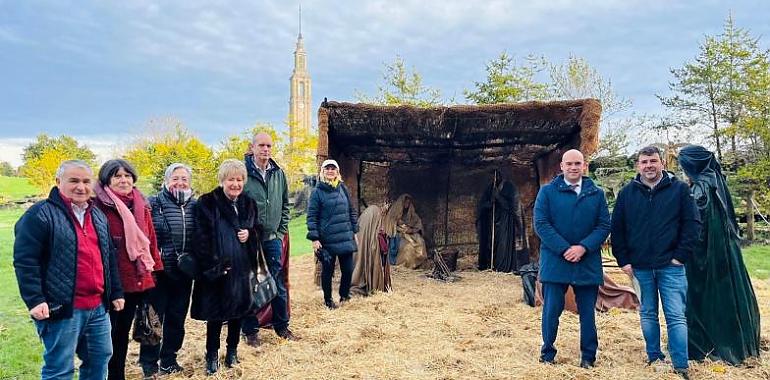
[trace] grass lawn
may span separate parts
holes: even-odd
[[[290,244],[291,256],[299,256],[312,253],[311,242],[306,239],[307,232],[306,223],[306,217],[305,214],[295,217],[290,220],[289,226]]]
[[[742,249],[744,261],[751,277],[761,279],[766,279],[770,278],[770,246],[762,246],[756,245]]]
[[[35,332],[35,328],[19,295],[17,283],[12,264],[13,232],[13,226],[22,213],[22,209],[17,208],[0,209],[0,364],[0,379],[32,379],[39,378],[42,348]]]
[[[0,197],[9,200],[14,200],[21,199],[27,196],[39,195],[41,193],[39,189],[29,183],[27,179],[23,177],[14,177],[0,176]]]

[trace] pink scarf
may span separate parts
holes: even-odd
[[[122,220],[125,237],[125,241],[128,254],[130,260],[136,262],[138,270],[140,274],[153,270],[155,264],[150,252],[150,241],[138,225],[134,216],[130,210],[120,198],[107,186],[103,187],[108,197],[113,201]],[[134,202],[134,208],[138,212],[143,212],[143,205],[138,202]]]

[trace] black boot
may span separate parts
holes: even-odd
[[[240,363],[237,356],[237,349],[232,349],[228,348],[226,353],[225,360],[225,364],[228,368],[232,368],[236,364]]]
[[[324,301],[325,305],[328,309],[333,310],[338,308],[338,306],[333,300],[329,299]]]
[[[218,371],[219,364],[218,363],[218,354],[217,352],[211,353],[207,352],[206,355],[205,362],[206,360],[206,373],[209,377],[210,376],[214,374]]]

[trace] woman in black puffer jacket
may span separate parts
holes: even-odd
[[[339,258],[341,273],[341,279],[339,291],[340,303],[349,300],[351,279],[353,268],[353,252],[357,251],[357,246],[355,234],[358,230],[357,221],[357,212],[353,207],[349,198],[349,192],[342,182],[338,163],[334,160],[327,160],[323,162],[318,184],[311,195],[308,202],[307,217],[307,226],[308,230],[307,239],[312,241],[313,248],[322,265],[321,283],[324,295],[325,306],[334,310],[337,306],[332,299],[331,281],[335,266],[335,261]]]
[[[150,377],[159,371],[163,374],[182,372],[183,368],[177,363],[177,353],[181,347],[185,333],[184,325],[190,303],[192,279],[178,269],[178,256],[191,251],[196,226],[194,208],[196,203],[191,187],[192,175],[191,168],[181,163],[173,163],[166,168],[163,187],[158,194],[147,199],[151,206],[152,218],[156,233],[157,242],[165,270],[157,274],[156,286],[150,293],[151,302],[156,309],[163,325],[163,334],[161,344],[153,346],[141,345],[139,362],[142,366],[145,377]]]

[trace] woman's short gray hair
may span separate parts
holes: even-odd
[[[174,171],[180,168],[181,168],[185,169],[188,175],[188,178],[191,182],[192,178],[192,172],[191,168],[187,165],[180,163],[171,163],[166,169],[164,175],[164,183],[168,183],[169,182]]]
[[[221,163],[219,168],[217,177],[220,185],[230,176],[234,174],[236,175],[240,175],[243,177],[244,183],[247,179],[248,175],[247,170],[245,164],[241,160],[231,159],[227,159]]]

